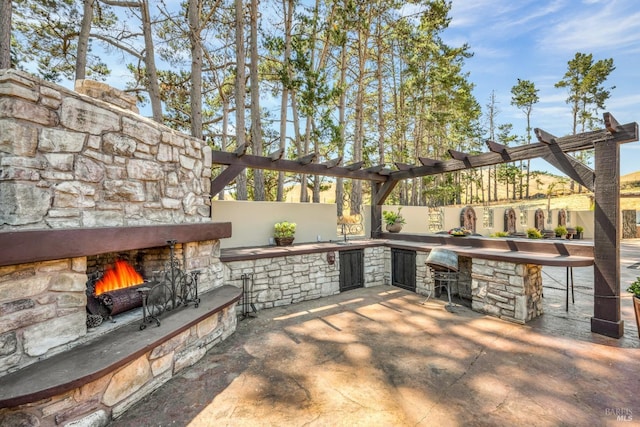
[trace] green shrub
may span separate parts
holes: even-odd
[[[509,233],[505,231],[500,231],[490,234],[490,237],[499,238],[504,237],[508,237],[509,235]]]
[[[626,290],[631,293],[636,297],[640,298],[640,277],[638,277]]]
[[[286,222],[288,221],[285,221],[274,224],[274,237],[279,238],[294,237],[296,229],[296,223]]]
[[[579,225],[575,227],[576,231],[576,233],[583,233],[584,229],[582,226]]]
[[[558,226],[554,228],[554,233],[555,231],[556,236],[563,236],[567,234],[567,230],[565,226]]]
[[[390,225],[396,224],[397,223],[401,224],[405,224],[405,220],[401,213],[401,211],[402,207],[399,207],[397,212],[389,211],[385,211],[383,212],[383,216],[385,224]]]
[[[539,239],[543,238],[543,236],[541,232],[538,229],[534,228],[531,228],[527,229],[527,237],[531,239]]]

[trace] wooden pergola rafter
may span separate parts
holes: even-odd
[[[372,187],[371,220],[373,237],[379,237],[382,223],[382,206],[397,184],[402,180],[537,158],[542,158],[580,184],[594,192],[596,203],[595,215],[594,276],[594,316],[591,320],[592,331],[609,336],[621,337],[623,333],[623,324],[620,318],[619,243],[620,239],[619,178],[619,144],[639,141],[637,122],[620,125],[610,113],[604,113],[604,129],[569,136],[557,137],[541,129],[534,129],[538,142],[515,147],[508,147],[492,141],[486,141],[489,151],[477,155],[449,149],[450,160],[442,160],[419,157],[420,166],[397,162],[394,170],[378,165],[363,169],[363,161],[340,167],[342,159],[338,158],[319,163],[314,153],[295,160],[281,159],[285,151],[279,150],[266,156],[257,156],[246,154],[246,145],[232,152],[212,151],[212,163],[227,166],[211,183],[211,195],[217,194],[232,181],[246,168],[280,171],[301,174],[326,176],[371,181]],[[567,153],[595,148],[595,171]]]

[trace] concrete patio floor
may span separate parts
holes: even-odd
[[[629,298],[622,298],[625,337],[618,340],[590,333],[589,319],[592,314],[593,268],[574,269],[576,303],[565,312],[565,268],[543,268],[545,314],[527,325],[518,325],[476,313],[461,305],[449,310],[444,300],[430,300],[422,306],[423,296],[389,286],[360,289],[327,298],[259,312],[257,317],[239,321],[237,333],[109,425],[122,426],[489,426],[497,425],[574,426],[640,425],[640,377],[638,373],[640,344]],[[640,240],[625,241],[621,250],[621,282],[624,289],[640,272],[627,267],[640,260]]]

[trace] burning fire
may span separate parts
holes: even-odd
[[[102,278],[95,284],[95,295],[97,296],[103,293],[142,284],[144,281],[141,275],[137,273],[133,267],[125,261],[121,260],[117,260],[113,268],[109,268],[104,274]]]

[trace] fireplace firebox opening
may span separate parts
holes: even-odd
[[[164,313],[193,303],[195,308],[199,306],[198,287],[198,277],[201,270],[185,271],[180,260],[182,253],[182,246],[176,247],[176,240],[167,240],[167,247],[145,249],[120,253],[101,254],[90,258],[87,263],[87,271],[89,278],[87,282],[87,328],[97,328],[106,320],[115,323],[114,316],[142,307],[142,318],[140,329],[145,329],[148,323],[154,323],[160,327],[160,316]]]

